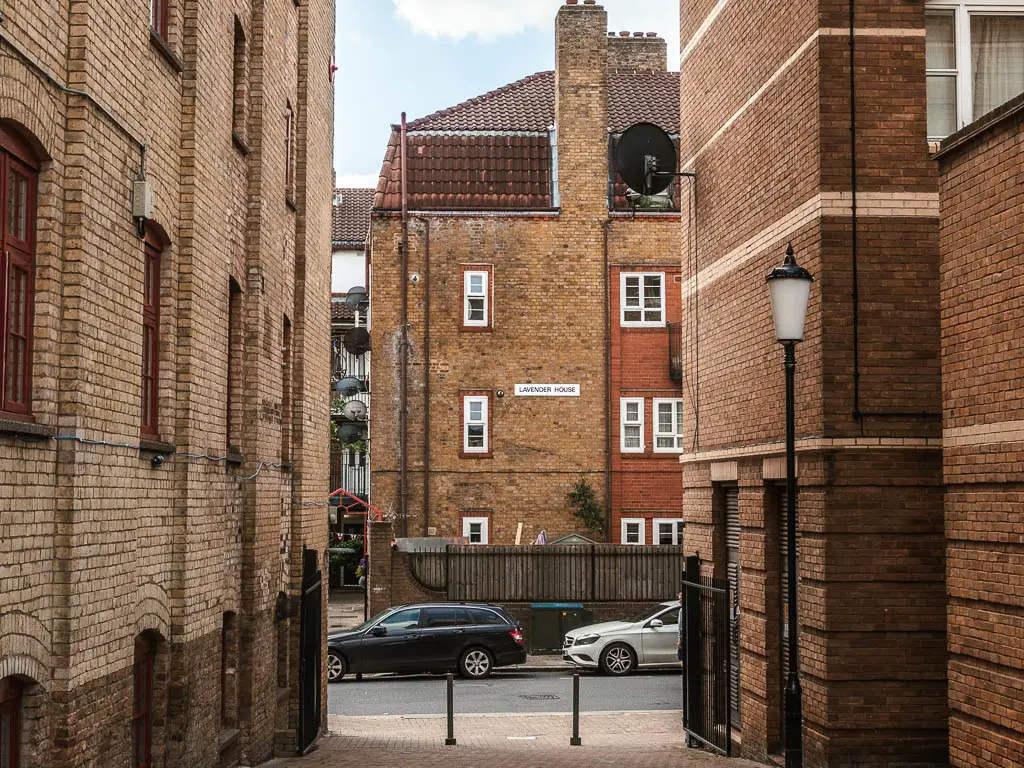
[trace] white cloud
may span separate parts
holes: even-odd
[[[339,188],[376,188],[380,174],[372,173],[374,174],[343,174],[338,176],[336,180],[336,186]]]
[[[553,33],[555,15],[562,4],[561,0],[452,0],[393,0],[396,17],[410,25],[416,32],[437,38],[461,39],[475,37],[485,42],[535,29]],[[632,0],[604,0],[600,3],[608,13],[610,31],[653,31],[666,38],[668,44],[670,68],[675,69],[679,47],[678,38],[678,0],[645,0],[642,4]]]

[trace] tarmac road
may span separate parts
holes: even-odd
[[[572,712],[572,673],[564,670],[525,670],[497,671],[485,681],[472,681],[455,678],[455,710],[457,714],[480,713]],[[352,675],[328,687],[328,711],[330,715],[371,716],[432,714],[443,715],[446,711],[446,685],[444,676],[368,676],[358,682]],[[681,677],[678,671],[653,671],[617,678],[591,673],[581,673],[580,691],[581,711],[595,712],[606,711],[677,710],[682,708]]]

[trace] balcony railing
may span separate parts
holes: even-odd
[[[369,502],[370,476],[368,454],[345,450],[341,452],[331,454],[330,473],[330,484],[329,493],[341,488],[351,494]],[[342,499],[342,503],[349,503],[352,499]],[[332,497],[332,503],[337,501]]]
[[[682,382],[683,366],[682,354],[683,350],[682,331],[682,322],[669,322],[667,325],[668,329],[669,345],[669,371],[671,379],[676,382]]]

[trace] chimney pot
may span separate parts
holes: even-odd
[[[596,4],[596,0],[584,0],[584,5],[594,5]]]
[[[656,38],[657,36],[657,32],[649,32],[645,35],[649,38]]]
[[[634,32],[633,35],[634,38],[639,38],[644,36],[644,33],[640,32]]]
[[[578,0],[567,0],[567,5],[576,5],[578,4]]]
[[[629,37],[630,33],[627,31],[620,31],[619,34],[620,37]]]

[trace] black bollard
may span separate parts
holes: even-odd
[[[453,722],[454,712],[454,680],[453,675],[450,671],[446,676],[447,684],[447,737],[445,740],[445,746],[455,746],[457,742],[454,736],[454,726]]]
[[[582,742],[579,733],[579,714],[580,710],[579,701],[579,687],[580,677],[578,672],[573,674],[573,733],[570,742],[570,746],[582,746]]]

